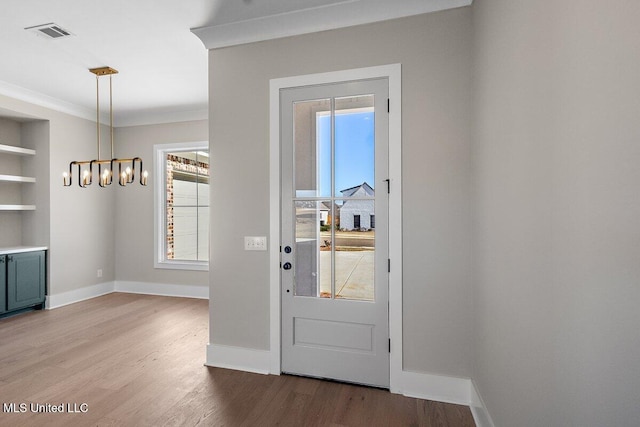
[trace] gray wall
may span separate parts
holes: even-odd
[[[83,189],[76,186],[67,188],[62,186],[62,172],[68,169],[70,160],[91,159],[96,155],[95,134],[95,123],[0,95],[0,110],[35,119],[47,121],[39,124],[23,124],[23,137],[25,144],[37,149],[36,163],[42,168],[37,171],[37,189],[27,194],[35,199],[37,211],[22,216],[23,227],[29,221],[38,221],[34,228],[23,229],[22,244],[49,246],[49,295],[58,294],[95,284],[114,280],[114,193],[108,189],[91,188]],[[103,278],[97,278],[95,272],[99,268],[103,270]],[[39,221],[49,219],[49,223],[42,225]],[[35,229],[40,231],[39,236],[34,233]]]
[[[269,350],[269,302],[268,253],[243,251],[243,235],[267,235],[269,230],[269,155],[269,80],[274,78],[402,62],[403,110],[404,291],[404,369],[469,377],[471,373],[472,330],[471,259],[471,165],[470,161],[471,81],[471,8],[454,10],[339,30],[214,50],[210,51],[210,116],[211,154],[217,166],[213,168],[212,203],[224,207],[212,210],[212,246],[210,271],[211,295],[210,343]]]
[[[640,381],[640,193],[640,43],[640,2],[583,0],[544,1],[476,0],[473,6],[474,35],[474,220],[476,363],[473,376],[497,426],[637,426],[640,419],[638,393]]]
[[[208,141],[208,121],[186,122],[117,128],[115,134],[115,155],[119,157],[140,156],[144,161],[144,167],[149,171],[149,184],[146,188],[137,184],[118,189],[116,196],[116,204],[127,207],[116,212],[117,226],[115,230],[116,240],[116,280],[168,284],[208,286],[208,273],[204,271],[154,269],[154,193],[158,184],[155,180],[155,170],[153,162],[153,144],[204,141]],[[212,159],[212,167],[216,168],[216,159]]]

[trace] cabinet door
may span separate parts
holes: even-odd
[[[7,308],[6,299],[7,294],[6,279],[6,255],[0,255],[0,314],[5,313]]]
[[[45,294],[45,254],[42,250],[41,252],[30,252],[11,255],[7,255],[7,306],[8,310],[13,310],[39,304],[44,302]]]

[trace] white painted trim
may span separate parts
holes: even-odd
[[[94,110],[89,109],[70,103],[18,86],[0,80],[0,94],[18,100],[60,112],[84,119],[90,120],[95,122],[96,114]]]
[[[389,252],[392,264],[391,272],[389,276],[389,330],[392,346],[390,360],[390,390],[395,393],[401,393],[403,380],[402,373],[402,211],[401,116],[401,63],[364,68],[275,79],[270,81],[270,232],[269,246],[270,268],[269,276],[270,284],[270,372],[277,375],[281,373],[280,284],[280,251],[280,111],[279,96],[280,90],[285,88],[377,78],[389,77],[389,94],[391,101],[391,110],[389,116],[389,177],[391,181],[391,193],[389,199]]]
[[[165,111],[161,112],[144,110],[131,112],[124,115],[118,115],[114,116],[114,126],[119,127],[128,127],[137,126],[158,124],[208,120],[209,116],[207,107],[199,109],[184,111]]]
[[[74,104],[28,89],[2,81],[0,81],[0,94],[15,99],[52,110],[95,122],[96,116],[95,110]],[[157,111],[143,110],[131,112],[121,115],[116,114],[114,117],[114,127],[123,127],[154,124],[169,123],[202,120],[208,120],[208,108],[197,108],[199,109],[184,111]],[[101,115],[101,121],[104,123],[108,122],[108,115]]]
[[[115,292],[178,297],[205,299],[209,299],[209,286],[204,286],[169,284],[164,284],[145,282],[121,281],[112,281],[81,288],[74,290],[58,294],[48,295],[46,299],[46,309],[53,309]]]
[[[386,71],[389,78],[389,97],[390,101],[389,124],[389,176],[390,182],[389,205],[389,255],[391,262],[391,267],[389,275],[389,332],[391,340],[390,369],[390,390],[395,393],[398,388],[403,367],[403,330],[402,326],[403,308],[402,288],[403,290],[402,215],[402,125],[401,113],[402,99],[401,64],[395,64]]]
[[[202,286],[179,284],[166,284],[146,282],[124,281],[115,281],[114,291],[118,292],[138,294],[178,297],[205,299],[209,299],[209,286]]]
[[[472,0],[395,0],[391,6],[388,0],[352,0],[340,2],[319,7],[309,8],[258,18],[197,28],[191,30],[203,43],[207,49],[212,49],[284,37],[329,30],[410,16],[471,5]]]
[[[408,397],[469,406],[477,427],[496,427],[474,383],[471,379],[424,373],[407,371],[403,371],[400,393]]]
[[[479,393],[476,384],[472,379],[471,384],[471,399],[470,406],[473,417],[477,427],[496,427]]]
[[[270,307],[270,374],[280,375],[281,371],[281,307],[280,284],[280,253],[279,249],[280,243],[280,160],[280,89],[286,86],[286,82],[278,80],[270,80],[270,144],[269,148],[270,168],[270,175],[269,179],[270,191],[269,221],[270,225],[269,234],[269,259]]]
[[[46,309],[52,309],[59,308],[67,305],[105,295],[114,292],[115,287],[115,283],[113,281],[80,288],[58,294],[48,295],[46,298]]]
[[[213,344],[207,344],[206,366],[223,368],[263,374],[270,374],[270,351]]]
[[[402,376],[402,384],[401,393],[406,396],[416,398],[463,405],[470,405],[471,399],[471,390],[472,384],[470,379],[433,374],[408,371],[403,371]]]

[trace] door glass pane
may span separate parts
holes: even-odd
[[[356,192],[361,185],[365,183],[370,186],[374,186],[375,144],[374,135],[375,131],[374,122],[374,95],[369,95],[335,98],[335,197],[369,197],[373,195],[366,192]]]
[[[345,199],[336,203],[340,206],[339,215],[339,227],[335,233],[335,298],[368,301],[374,301],[374,272],[375,250],[375,231],[370,221],[375,217],[374,208],[374,200]],[[354,224],[354,218],[359,219],[359,224]]]
[[[374,95],[359,95],[347,97],[307,101],[294,103],[294,184],[295,194],[294,209],[296,213],[294,258],[295,296],[330,298],[370,301],[374,300],[375,216],[374,210],[375,182]],[[307,199],[321,197],[328,200],[322,201]]]
[[[331,195],[331,99],[326,99],[300,102],[294,103],[294,179],[295,197],[327,197]]]
[[[332,215],[330,202],[312,201],[296,201],[294,205],[296,216],[295,228],[294,267],[294,295],[299,296],[331,298],[331,231]]]

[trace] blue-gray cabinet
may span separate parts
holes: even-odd
[[[0,314],[7,312],[6,297],[6,257],[5,255],[0,255]]]
[[[46,278],[46,262],[45,251],[36,251],[32,252],[25,252],[12,254],[0,255],[0,300],[0,314],[31,307],[43,308],[45,300]]]

